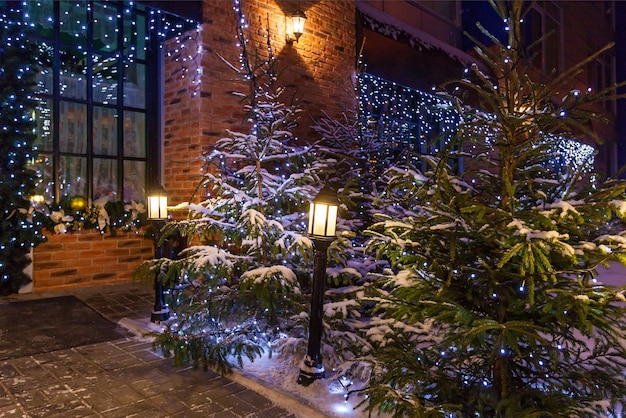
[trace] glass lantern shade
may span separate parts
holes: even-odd
[[[167,195],[165,191],[162,187],[158,187],[153,190],[148,194],[147,201],[147,215],[148,219],[153,220],[164,220],[168,218],[167,205]]]
[[[320,238],[325,238],[334,237],[336,233],[336,226],[339,202],[335,194],[325,186],[313,200],[310,205],[308,231],[309,235]]]
[[[304,32],[304,26],[307,18],[302,10],[298,10],[288,17],[288,21],[290,22],[289,34],[291,38],[297,42],[299,38]]]
[[[45,203],[45,197],[41,194],[35,194],[30,197],[30,202],[35,205],[41,204]]]

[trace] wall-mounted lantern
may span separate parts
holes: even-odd
[[[286,17],[286,30],[287,42],[290,43],[297,42],[304,31],[304,27],[307,17],[302,10],[298,9],[297,11]]]

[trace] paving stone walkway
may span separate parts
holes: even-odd
[[[164,358],[154,351],[150,340],[139,336],[30,356],[21,357],[0,362],[0,417],[198,417],[298,418],[308,416],[307,407],[294,402],[292,407],[279,406],[267,396],[263,396],[245,385],[211,371],[197,369],[174,367],[172,359]],[[69,292],[77,296],[94,309],[116,322],[122,319],[146,320],[151,312],[153,296],[151,287],[129,284]],[[16,295],[8,298],[21,299],[51,296],[48,294]]]

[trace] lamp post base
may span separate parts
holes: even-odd
[[[150,321],[157,324],[163,321],[165,321],[169,319],[170,315],[169,310],[168,308],[165,308],[158,311],[154,311],[151,313],[151,317]]]
[[[299,384],[306,387],[313,383],[315,381],[321,379],[325,377],[325,371],[323,366],[321,362],[317,362],[307,356],[304,360],[300,370],[299,376],[297,382]]]

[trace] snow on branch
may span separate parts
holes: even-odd
[[[288,285],[293,286],[294,290],[299,289],[297,279],[295,273],[289,268],[284,266],[276,265],[277,266],[264,267],[260,267],[244,272],[241,276],[242,281],[250,281],[256,284],[260,284],[269,281],[278,281],[283,287]]]

